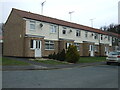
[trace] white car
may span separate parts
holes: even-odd
[[[107,57],[106,60],[106,64],[109,65],[112,63],[118,63],[119,66],[120,64],[120,51],[113,51],[115,52],[110,52]]]

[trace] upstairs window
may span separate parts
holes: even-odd
[[[103,40],[103,35],[101,35],[101,40]]]
[[[80,30],[76,30],[76,36],[80,36],[81,35],[81,31]]]
[[[62,33],[65,34],[66,34],[66,30],[63,30]]]
[[[35,30],[35,23],[36,25],[35,21],[30,21],[30,30]]]
[[[98,39],[98,35],[99,34],[95,33],[94,39]]]
[[[88,32],[86,30],[85,35],[86,39],[88,36]]]
[[[57,26],[53,25],[51,25],[51,29],[50,32],[52,33],[56,33],[57,29]]]
[[[108,36],[108,41],[110,41],[110,36]]]

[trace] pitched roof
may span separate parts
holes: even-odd
[[[61,20],[54,18],[49,17],[37,14],[25,11],[12,8],[14,9],[11,9],[17,13],[17,14],[23,18],[27,18],[36,20],[46,22],[53,23],[54,24],[66,26],[78,29],[88,30],[89,31],[98,33],[103,34],[109,35],[113,35],[117,37],[120,37],[120,34],[111,33],[105,32],[99,29],[96,29],[91,27],[85,26],[78,24],[66,21]]]

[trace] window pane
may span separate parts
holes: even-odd
[[[63,34],[66,34],[66,30],[63,30]]]
[[[45,49],[49,49],[49,44],[45,44]]]
[[[57,29],[57,26],[55,26],[51,25],[51,33],[55,33]]]
[[[33,48],[33,40],[31,40],[30,43],[30,48]]]
[[[54,49],[54,45],[52,43],[49,48],[52,49]]]
[[[54,49],[54,41],[45,41],[45,49],[51,50],[49,49]]]
[[[35,21],[30,21],[30,29],[33,30],[35,29]]]

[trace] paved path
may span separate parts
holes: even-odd
[[[55,65],[41,63],[29,60],[28,59],[30,58],[22,58],[8,57],[9,58],[14,59],[19,61],[23,61],[31,64],[32,65],[22,66],[4,66],[3,65],[2,70],[39,70],[43,69],[41,70],[55,69],[67,68],[80,67],[90,66],[97,65],[104,65],[105,63],[106,62],[101,62],[91,63],[87,63],[73,64],[69,64]]]

